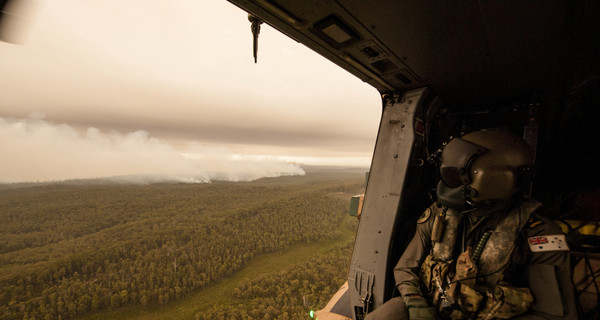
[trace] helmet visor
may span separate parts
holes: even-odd
[[[454,188],[464,184],[468,184],[468,181],[464,181],[464,174],[465,170],[462,168],[452,167],[441,165],[440,168],[440,173],[442,181],[450,188]]]
[[[449,142],[442,152],[442,161],[440,167],[440,173],[442,181],[449,187],[454,188],[462,185],[466,185],[470,183],[468,172],[468,168],[474,158],[479,155],[487,151],[485,148],[473,143],[463,140],[459,138],[455,138]]]

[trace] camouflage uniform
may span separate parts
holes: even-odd
[[[466,271],[459,284],[454,286],[456,301],[449,301],[459,311],[443,313],[439,312],[439,300],[437,304],[436,317],[442,319],[495,319],[510,318],[533,319],[577,319],[577,314],[570,273],[570,259],[568,250],[537,249],[535,241],[545,241],[546,236],[562,234],[560,227],[535,212],[530,215],[528,220],[516,229],[516,238],[509,244],[515,248],[503,248],[506,244],[498,244],[488,252],[508,250],[507,261],[501,263],[500,268],[495,268],[496,272],[478,273],[476,277]],[[408,319],[408,312],[403,303],[409,296],[422,295],[433,305],[435,291],[423,284],[423,270],[431,266],[435,243],[432,239],[436,210],[435,205],[428,209],[420,219],[414,236],[394,269],[394,274],[397,288],[402,296],[391,300],[368,315],[366,319]],[[496,229],[512,210],[495,208],[488,212],[472,212],[462,218],[457,232],[455,245],[446,264],[433,263],[436,269],[430,272],[446,273],[455,280],[460,274],[460,263],[471,263],[469,254],[460,254],[475,248],[487,231]],[[485,276],[489,276],[493,279],[488,283]],[[444,288],[444,294],[452,289]],[[523,206],[523,201],[517,205]]]

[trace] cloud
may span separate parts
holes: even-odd
[[[7,183],[18,182],[53,181],[74,179],[113,177],[119,181],[153,182],[166,181],[195,182],[208,182],[212,180],[247,181],[265,177],[274,177],[284,175],[303,175],[304,171],[298,165],[281,161],[275,158],[258,159],[233,155],[225,148],[208,147],[196,144],[189,144],[183,148],[176,148],[168,143],[155,138],[145,131],[137,131],[124,134],[117,132],[105,133],[91,126],[82,132],[66,124],[60,124],[46,121],[43,114],[31,114],[27,119],[0,118],[0,156],[3,160],[0,169],[0,182]]]
[[[31,141],[33,136],[21,137],[20,144],[27,147],[16,146],[7,154],[16,173],[0,167],[0,182],[9,179],[47,180],[66,178],[162,172],[162,164],[152,165],[162,157],[148,150],[160,149],[172,157],[167,160],[186,172],[212,172],[228,163],[233,177],[241,179],[242,172],[285,172],[289,165],[281,158],[256,160],[231,158],[231,154],[271,155],[297,157],[304,163],[339,164],[359,163],[367,166],[375,142],[381,111],[381,97],[375,89],[324,58],[265,24],[261,29],[258,65],[252,59],[252,38],[246,13],[226,1],[107,0],[103,1],[85,0],[78,1],[58,0],[47,2],[23,0],[40,4],[30,16],[27,45],[0,44],[0,115],[12,123],[25,122],[30,129],[45,123],[54,127],[43,129],[48,137],[38,136],[35,141],[50,140],[53,152]],[[134,170],[119,170],[117,150],[132,150],[141,145],[142,151],[123,152]],[[213,154],[204,164],[181,157],[181,152],[189,154]],[[82,152],[60,160],[54,160],[58,153],[68,154],[75,145]],[[51,163],[40,165],[30,155],[34,149]],[[101,158],[91,174],[84,170],[81,163],[92,163]],[[70,162],[68,176],[55,174],[65,162]],[[45,112],[45,117],[21,120],[36,111]],[[18,164],[27,165],[32,172],[26,174],[15,169]],[[52,135],[75,137],[66,142]],[[225,146],[229,149],[215,150],[206,146]],[[72,132],[59,123],[67,123]],[[286,168],[275,169],[276,163]],[[192,146],[190,140],[202,144]],[[64,148],[54,144],[65,143]],[[121,146],[129,142],[128,149]]]

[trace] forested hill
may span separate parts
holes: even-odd
[[[252,182],[197,184],[120,185],[116,184],[48,184],[0,188],[0,318],[5,319],[69,319],[129,306],[166,305],[230,276],[261,255],[274,252],[284,252],[293,245],[340,237],[340,223],[347,214],[349,196],[362,191],[365,170],[346,170],[308,167],[306,176],[268,178]],[[256,297],[255,286],[249,283],[238,288],[234,294],[240,297]]]

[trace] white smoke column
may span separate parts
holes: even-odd
[[[88,128],[85,133],[80,133],[69,125],[52,123],[44,120],[42,116],[33,115],[26,119],[0,118],[0,183],[56,181],[76,179],[120,177],[116,180],[135,182],[130,180],[134,178],[138,182],[178,181],[185,182],[208,182],[212,180],[245,181],[266,177],[285,175],[303,175],[304,171],[299,166],[275,160],[243,159],[233,156],[224,148],[208,148],[197,145],[192,145],[182,152],[169,144],[152,137],[146,131],[138,131],[125,134],[114,132],[106,134],[95,128]]]

